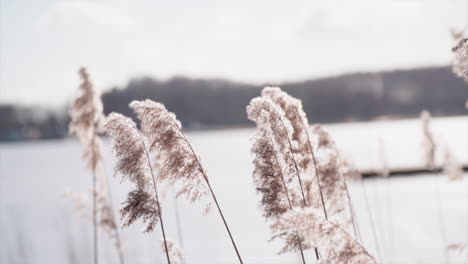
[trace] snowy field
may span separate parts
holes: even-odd
[[[65,190],[88,191],[92,177],[86,172],[80,158],[82,149],[76,140],[63,140],[26,143],[0,143],[0,264],[45,264],[90,263],[92,254],[92,230],[88,220],[72,210],[73,204],[64,194]],[[384,263],[445,263],[443,252],[444,243],[441,234],[436,206],[436,188],[439,188],[444,205],[443,220],[449,243],[464,243],[468,237],[466,209],[468,184],[463,181],[450,183],[443,175],[428,175],[413,177],[394,177],[389,180],[373,179],[351,185],[351,195],[356,208],[359,225],[362,231],[365,245],[373,254],[378,254],[372,234],[363,195],[367,194],[378,231],[378,242]],[[280,248],[279,243],[269,243],[269,230],[257,207],[259,198],[254,191],[251,174],[252,170],[249,138],[254,133],[253,128],[188,133],[207,170],[245,262],[255,264],[277,264],[300,263],[297,254],[276,255]],[[419,120],[406,120],[327,125],[341,150],[360,169],[379,169],[381,165],[379,141],[384,142],[385,154],[390,168],[422,166],[423,160],[421,124]],[[174,201],[172,190],[164,190],[163,212],[168,228],[168,236],[179,243],[184,248],[187,264],[220,264],[237,263],[235,255],[218,215],[215,211],[205,217],[200,214],[201,206],[187,206],[184,201]],[[160,247],[160,233],[158,228],[151,234],[140,233],[142,226],[135,226],[122,231],[125,259],[129,264],[165,263]],[[448,144],[457,158],[464,163],[468,164],[468,117],[463,117],[434,119],[432,125],[437,137]],[[101,263],[118,263],[115,251],[105,234],[100,234]],[[111,182],[115,206],[121,203],[129,187],[127,183],[119,184],[119,178],[112,178]],[[112,175],[112,167],[115,161],[108,141],[105,141],[107,174]],[[465,257],[452,253],[449,257],[450,263],[461,263]],[[313,253],[309,251],[307,263],[314,263]],[[176,222],[178,218],[182,232],[177,233]]]

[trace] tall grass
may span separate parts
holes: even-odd
[[[91,193],[92,197],[93,247],[93,262],[97,264],[99,259],[98,238],[98,225],[106,231],[112,236],[114,236],[120,263],[123,264],[124,260],[119,233],[114,215],[111,194],[108,187],[103,165],[102,143],[98,136],[99,131],[101,127],[101,122],[103,118],[103,107],[99,92],[94,88],[86,68],[80,68],[79,73],[82,82],[79,88],[80,94],[73,102],[70,108],[70,113],[71,121],[69,125],[70,134],[77,136],[84,148],[82,159],[87,163],[87,168],[91,171],[92,177],[92,189]]]
[[[375,259],[363,245],[358,221],[347,181],[360,180],[376,250],[378,262],[383,262],[381,250],[365,184],[360,175],[342,155],[329,133],[321,125],[310,126],[300,100],[291,96],[277,87],[266,87],[259,97],[252,99],[247,108],[248,118],[256,123],[257,127],[251,150],[254,157],[253,181],[260,198],[260,206],[271,231],[271,240],[282,239],[283,245],[278,254],[294,251],[301,253],[302,263],[312,262],[306,258],[305,251],[313,249],[317,260],[321,263],[376,263]],[[209,213],[214,204],[217,210],[239,263],[244,263],[237,244],[201,160],[183,131],[179,120],[161,104],[150,100],[130,102],[129,106],[138,117],[140,129],[131,118],[112,112],[105,120],[105,130],[112,139],[113,148],[118,160],[115,170],[123,179],[132,182],[134,187],[128,194],[121,210],[121,221],[124,226],[128,226],[139,220],[145,223],[145,232],[152,232],[158,224],[162,234],[161,248],[168,264],[182,263],[184,256],[182,249],[169,239],[161,204],[160,185],[165,184],[175,189],[177,198],[184,197],[190,203],[199,202],[204,204],[203,214]],[[84,157],[92,173],[93,197],[92,213],[93,223],[93,262],[98,263],[98,225],[115,233],[118,248],[121,253],[121,243],[113,213],[111,192],[101,172],[103,162],[98,134],[102,117],[102,104],[97,93],[91,83],[86,70],[82,69],[80,75],[83,81],[80,87],[81,94],[75,101],[70,111],[72,119],[69,130],[78,137],[85,148]],[[425,146],[426,165],[432,170],[436,167],[436,141],[429,128],[429,113],[422,115]],[[450,178],[461,179],[460,165],[447,149],[444,155],[444,171]],[[388,175],[386,167],[383,171],[386,180]],[[120,253],[120,262],[125,261]],[[178,237],[182,235],[178,227]]]
[[[333,155],[329,157],[329,163],[318,165],[314,157],[309,128],[303,125],[306,118],[302,111],[300,101],[291,97],[277,88],[265,88],[262,97],[252,99],[247,109],[248,117],[257,124],[257,132],[252,150],[255,155],[254,181],[258,184],[257,190],[263,195],[261,204],[264,209],[267,220],[273,221],[271,228],[273,232],[273,239],[282,238],[285,243],[280,253],[297,250],[303,255],[303,250],[314,247],[316,251],[316,258],[323,262],[332,262],[353,261],[354,255],[363,263],[374,263],[373,259],[361,245],[344,231],[340,226],[347,222],[340,222],[340,217],[336,217],[333,221],[338,236],[349,243],[347,257],[333,251],[327,243],[331,237],[322,233],[326,232],[333,233],[328,228],[322,229],[322,227],[331,223],[329,208],[335,217],[344,209],[340,207],[349,205],[346,193],[347,187],[340,173],[341,166],[339,158]],[[287,200],[287,204],[279,197],[277,193],[283,193]],[[303,213],[308,216],[301,220],[297,217]],[[321,211],[324,216],[316,216]],[[314,234],[310,237],[311,229]],[[276,190],[272,195],[271,190]],[[323,223],[317,225],[321,220]],[[304,219],[314,219],[308,221]]]

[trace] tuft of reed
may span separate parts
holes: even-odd
[[[323,186],[322,191],[326,201],[325,205],[329,213],[329,218],[325,219],[333,221],[346,229],[352,226],[354,231],[354,235],[357,240],[360,236],[351,199],[348,188],[347,180],[352,179],[354,175],[347,161],[342,156],[337,147],[335,142],[328,132],[321,125],[314,125],[313,132],[317,137],[317,149],[322,156],[321,162],[316,165],[318,169],[317,177],[319,178]]]
[[[121,212],[124,226],[129,226],[139,219],[146,223],[145,232],[152,232],[159,221],[164,241],[166,258],[168,263],[171,264],[170,260],[161,208],[156,181],[151,162],[150,154],[144,138],[133,121],[129,118],[117,113],[111,113],[107,118],[105,128],[108,134],[112,139],[113,147],[118,159],[118,162],[115,169],[116,173],[120,173],[124,179],[130,180],[135,186],[133,190],[129,192]]]
[[[225,217],[212,187],[206,171],[202,165],[201,160],[182,131],[181,123],[176,118],[175,114],[168,111],[164,105],[150,100],[143,101],[134,101],[129,104],[140,120],[143,134],[148,139],[149,149],[158,153],[158,161],[161,165],[159,177],[159,181],[168,183],[175,186],[181,186],[176,195],[178,197],[183,196],[190,202],[198,201],[205,197],[211,196],[225,227],[239,262],[243,263],[241,256]],[[211,207],[211,202],[207,202],[204,211],[205,214],[209,212]]]
[[[302,206],[300,199],[300,194],[295,191],[298,189],[291,186],[295,178],[295,173],[291,168],[291,163],[289,160],[289,167],[285,165],[286,161],[290,155],[286,148],[279,145],[286,145],[283,131],[278,126],[280,116],[273,116],[280,113],[278,110],[273,111],[274,105],[270,103],[265,105],[267,109],[262,109],[262,101],[268,102],[268,99],[253,99],[248,108],[248,117],[257,123],[257,130],[251,150],[254,155],[254,166],[253,177],[257,192],[262,196],[260,204],[263,210],[263,214],[266,220],[280,218],[287,212],[298,206]],[[304,250],[299,234],[297,232],[286,239],[286,245],[281,252],[286,251],[286,247],[293,247],[300,251],[302,262],[305,263]],[[267,111],[272,111],[273,114]]]
[[[162,252],[168,253],[170,260],[171,263],[174,264],[183,264],[184,254],[183,250],[175,244],[176,243],[169,239],[167,239],[167,243],[166,244],[163,240],[162,242],[161,249],[164,251]]]
[[[437,161],[435,157],[442,156],[442,172],[440,175],[441,177],[443,172],[448,178],[449,181],[457,181],[463,179],[463,170],[461,165],[456,159],[448,146],[439,140],[437,141],[430,126],[431,115],[427,110],[422,111],[420,116],[422,123],[424,158],[426,166],[429,170],[436,170],[437,166]],[[436,203],[435,201],[438,217],[441,238],[443,245],[443,253],[446,263],[450,263],[450,257],[448,253],[449,244],[445,224],[445,219],[443,209],[443,200],[440,188],[440,177],[437,177],[434,182],[435,195]],[[443,155],[437,155],[441,153]]]
[[[436,153],[437,147],[434,135],[430,127],[431,114],[425,110],[421,112],[420,117],[422,122],[423,142],[424,151],[425,165],[429,170],[436,170]],[[443,201],[441,196],[440,185],[440,177],[436,177],[434,181],[434,187],[435,193],[434,197],[436,201],[435,202],[437,213],[441,239],[442,244],[442,253],[444,257],[446,263],[450,263],[450,258],[447,249],[448,242],[447,237],[445,226],[445,222],[443,210]]]
[[[460,78],[464,79],[465,82],[468,82],[468,38],[465,37],[463,32],[453,32],[452,35],[455,41],[456,41],[456,45],[452,48],[452,52],[454,56],[452,63],[452,69],[456,76]]]
[[[83,67],[78,71],[82,82],[79,88],[80,95],[74,100],[70,108],[69,112],[71,119],[69,126],[70,133],[77,136],[84,148],[82,159],[86,161],[87,167],[92,173],[92,210],[93,232],[93,243],[94,263],[98,263],[98,226],[105,230],[109,235],[115,239],[115,243],[119,258],[120,263],[123,264],[124,260],[119,233],[114,216],[111,196],[104,171],[103,164],[102,143],[98,136],[100,130],[103,117],[102,111],[103,107],[99,92],[94,88],[86,68]]]
[[[274,237],[278,237],[287,238],[298,233],[302,236],[301,238],[306,247],[313,247],[320,248],[321,258],[320,263],[335,263],[352,264],[356,263],[365,264],[376,264],[374,258],[355,240],[343,229],[339,225],[327,220],[318,213],[316,209],[312,208],[297,208],[287,213],[282,217],[277,219],[277,222],[273,225]]]
[[[353,208],[345,178],[341,170],[343,166],[341,157],[331,138],[320,126],[316,126],[314,131],[310,129],[307,117],[303,109],[302,102],[283,91],[278,87],[267,87],[262,90],[262,96],[270,99],[283,110],[285,119],[289,121],[292,128],[291,141],[294,142],[291,149],[300,169],[301,179],[304,183],[306,194],[306,198],[312,207],[317,208],[322,208],[325,219],[329,219],[330,215],[335,221],[339,221],[341,225],[348,226],[348,222],[352,223],[355,233],[355,237],[358,237],[357,224],[355,220]],[[317,151],[325,152],[322,155],[327,157],[326,162],[318,163],[316,156]],[[351,210],[350,216],[345,217],[344,221],[339,220],[342,216],[336,217],[347,209]],[[317,137],[315,146],[313,140],[313,131],[314,132]],[[316,181],[314,185],[314,178]],[[328,195],[323,194],[327,192]]]
[[[335,148],[325,142],[332,142],[331,138],[324,132],[325,137],[319,138],[318,145],[329,153],[329,158],[325,164],[318,164],[314,154],[315,150],[311,140],[312,136],[300,101],[288,95],[278,88],[267,87],[262,92],[262,97],[253,98],[247,108],[248,117],[257,124],[257,130],[251,152],[254,154],[254,182],[258,191],[262,196],[260,204],[264,211],[263,216],[275,222],[270,226],[275,235],[271,239],[281,238],[286,242],[279,254],[299,250],[303,257],[303,250],[313,247],[316,249],[316,257],[322,261],[334,261],[330,255],[319,256],[318,244],[305,242],[306,237],[301,232],[302,228],[290,228],[288,232],[279,227],[288,216],[297,210],[308,210],[312,213],[317,214],[322,210],[324,220],[329,222],[330,208],[333,217],[343,212],[351,203],[345,179],[343,175],[344,163]],[[341,221],[337,218],[333,219],[337,222],[336,226],[348,225],[347,221]],[[354,219],[354,212],[350,205],[351,215],[350,219]],[[325,230],[314,229],[319,233]],[[359,243],[351,238],[360,247]],[[312,184],[316,179],[316,185]]]
[[[269,98],[284,112],[284,116],[289,122],[292,128],[291,141],[295,143],[291,147],[291,151],[297,161],[301,176],[301,181],[303,181],[306,191],[306,198],[314,207],[323,209],[324,216],[327,220],[328,215],[322,190],[322,185],[317,166],[314,147],[311,140],[312,137],[307,117],[304,111],[303,112],[302,102],[283,91],[278,87],[265,87],[262,91],[262,96]],[[317,179],[315,193],[314,191],[313,178]],[[313,197],[320,197],[320,201],[313,201]],[[316,177],[309,177],[313,175]]]

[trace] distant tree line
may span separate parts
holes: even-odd
[[[305,110],[311,122],[318,122],[322,123],[350,121],[363,121],[383,117],[417,117],[422,109],[427,109],[436,116],[467,114],[464,107],[468,92],[465,82],[454,76],[449,67],[433,67],[427,68],[370,73],[358,73],[305,81],[256,85],[220,79],[196,79],[180,76],[165,80],[161,80],[149,77],[134,78],[123,87],[113,87],[102,95],[106,114],[114,111],[133,116],[127,105],[132,100],[150,99],[164,103],[169,110],[175,112],[185,127],[191,129],[244,126],[253,125],[246,119],[245,108],[251,98],[258,96],[262,87],[277,85],[292,95],[301,99]],[[32,117],[28,119],[23,106],[23,117],[19,119],[17,106],[0,106],[0,140],[27,138],[35,135],[31,131],[38,131],[41,137],[61,137],[67,134],[66,130],[68,119],[65,111],[49,113],[39,121]],[[32,114],[34,110],[29,109]]]
[[[10,104],[0,105],[0,141],[10,141],[30,139],[39,139],[60,138],[66,136],[67,132],[67,126],[69,119],[65,111],[60,111],[48,109],[42,107],[28,106],[21,106]]]
[[[245,107],[252,98],[259,95],[262,87],[269,85],[277,85],[292,95],[301,99],[305,110],[311,121],[321,123],[360,120],[368,120],[384,116],[397,117],[417,117],[422,109],[426,109],[437,115],[457,115],[466,113],[464,107],[468,92],[466,85],[463,81],[456,78],[448,67],[440,67],[375,73],[366,73],[350,74],[315,80],[274,84],[253,85],[218,79],[193,79],[185,77],[175,77],[165,81],[146,77],[133,79],[124,87],[115,87],[103,95],[103,100],[106,113],[114,111],[131,116],[132,112],[128,109],[128,103],[135,99],[141,100],[147,98],[164,103],[169,110],[175,112],[186,127],[241,126],[250,125],[245,113]]]

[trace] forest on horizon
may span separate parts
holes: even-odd
[[[322,123],[371,120],[384,117],[391,118],[417,117],[422,109],[427,109],[435,116],[461,115],[467,113],[464,107],[467,94],[465,83],[453,74],[451,67],[432,67],[371,73],[357,73],[297,82],[269,83],[258,85],[221,79],[208,79],[177,76],[166,80],[162,80],[147,76],[131,79],[124,87],[113,87],[109,89],[97,88],[103,91],[102,98],[104,105],[104,113],[117,112],[134,117],[127,104],[133,100],[149,99],[163,103],[169,110],[174,112],[187,129],[201,129],[250,126],[254,125],[245,117],[245,107],[251,99],[259,95],[262,88],[266,86],[279,86],[288,93],[302,100],[304,109],[311,122]],[[2,104],[0,108],[0,141],[46,138],[66,137],[69,120],[67,110],[69,106],[64,106],[60,110],[10,104]]]

